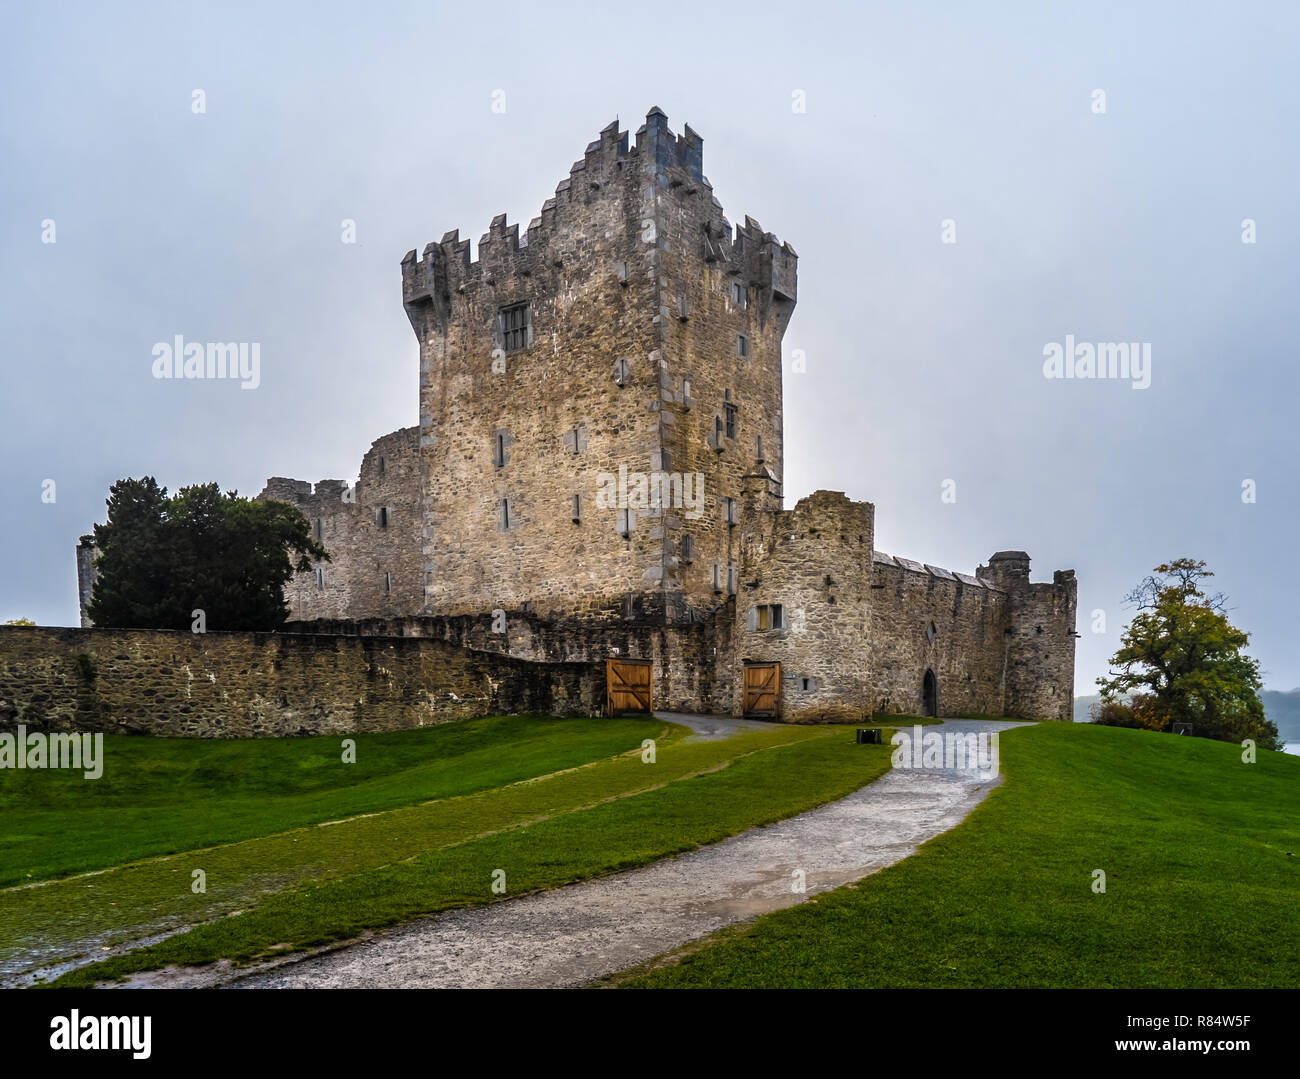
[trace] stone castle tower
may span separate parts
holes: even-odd
[[[749,218],[733,229],[703,172],[703,141],[688,127],[678,137],[655,107],[632,142],[611,123],[589,147],[523,234],[499,215],[473,251],[456,230],[402,259],[403,304],[419,345],[419,426],[384,435],[366,454],[357,484],[272,478],[260,497],[288,501],[305,513],[333,560],[297,577],[288,594],[296,630],[439,636],[466,646],[544,660],[641,659],[652,663],[656,707],[810,720],[877,713],[994,714],[1069,720],[1072,716],[1076,589],[1073,571],[1057,571],[1051,583],[1031,583],[1025,552],[998,552],[972,576],[874,551],[874,505],[822,490],[784,508],[781,343],[796,303],[797,254]],[[78,553],[87,596],[90,555]]]
[[[420,441],[427,467],[423,492],[426,612],[459,613],[528,603],[539,613],[618,607],[628,593],[650,593],[667,609],[714,610],[738,564],[735,512],[746,475],[765,470],[779,486],[782,473],[781,342],[795,305],[796,254],[749,219],[734,232],[702,171],[702,141],[690,128],[675,137],[660,109],[652,109],[632,145],[613,123],[592,143],[523,234],[498,216],[471,259],[470,243],[453,232],[402,261],[404,304],[420,346]]]

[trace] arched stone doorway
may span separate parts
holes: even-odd
[[[927,669],[923,677],[922,696],[922,715],[929,717],[938,717],[938,694],[937,681],[932,670]]]

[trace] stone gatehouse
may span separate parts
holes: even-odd
[[[364,457],[357,483],[272,478],[259,497],[288,501],[302,511],[333,559],[296,578],[288,596],[296,632],[439,637],[466,647],[552,661],[583,662],[614,657],[653,659],[655,706],[711,712],[772,714],[795,721],[890,712],[1072,718],[1076,588],[1073,571],[1056,571],[1051,583],[1030,583],[1028,554],[1003,550],[969,575],[874,551],[874,505],[821,490],[784,508],[781,343],[797,300],[797,254],[751,218],[733,228],[703,173],[702,139],[688,126],[676,136],[655,107],[632,141],[612,123],[588,147],[524,231],[499,215],[476,247],[453,231],[402,258],[403,303],[419,345],[419,425],[380,437]],[[83,604],[93,578],[92,551],[78,556]]]

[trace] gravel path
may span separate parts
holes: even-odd
[[[911,855],[920,844],[961,822],[996,783],[969,771],[899,769],[839,801],[810,812],[650,866],[541,893],[429,917],[350,946],[285,961],[224,983],[238,988],[295,988],[574,987],[643,962],[734,923],[803,901],[807,896],[854,881]],[[706,738],[725,737],[747,721],[664,715],[675,722],[685,722]],[[925,730],[993,732],[1019,725],[985,721],[951,721]],[[187,984],[185,972],[174,971],[135,984]],[[806,891],[800,895],[791,888],[795,869],[806,874]],[[223,973],[214,971],[199,981],[220,984]]]

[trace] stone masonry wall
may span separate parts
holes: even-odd
[[[971,577],[876,552],[871,585],[872,607],[870,662],[873,712],[923,715],[923,683],[926,669],[933,671],[937,684],[939,715],[1003,714],[1003,674],[1008,647],[1005,633],[1008,596]]]
[[[988,566],[976,569],[979,579],[1007,591],[1011,598],[1006,633],[1008,644],[1004,714],[1011,716],[1036,717],[1072,721],[1077,601],[1077,584],[1073,570],[1055,571],[1052,583],[1030,583],[1029,576],[1030,557],[1023,551],[1005,551],[992,556]]]
[[[0,627],[0,729],[70,729],[169,736],[226,737],[305,735],[406,729],[490,714],[534,712],[556,715],[596,715],[603,697],[604,671],[598,663],[536,663],[490,652],[472,652],[438,639],[245,633],[194,634],[165,631]]]
[[[744,529],[742,570],[737,602],[733,656],[734,694],[730,709],[737,715],[743,711],[743,669],[746,661],[782,663],[783,718],[792,721],[857,718],[871,711],[868,674],[874,649],[869,645],[871,557],[875,510],[870,503],[850,501],[842,492],[820,491],[800,501],[792,511],[763,512],[755,504]],[[759,606],[781,605],[781,625],[760,629]]]
[[[419,612],[423,605],[423,569],[419,543],[422,525],[421,478],[417,427],[398,430],[375,441],[363,459],[355,488],[340,480],[322,480],[316,484],[273,476],[257,498],[281,500],[294,506],[309,519],[313,533],[332,556],[293,578],[285,588],[291,619],[393,616]]]
[[[666,619],[660,611],[647,610],[643,596],[595,618],[590,616],[558,618],[516,610],[505,613],[501,624],[491,614],[434,616],[348,621],[318,621],[290,624],[285,630],[322,634],[432,637],[476,651],[497,652],[543,663],[576,663],[618,657],[652,660],[654,673],[653,692],[655,709],[704,714],[730,712],[733,689],[729,667],[730,605],[723,608],[719,618],[687,623]],[[503,625],[504,632],[493,631],[496,624]]]

